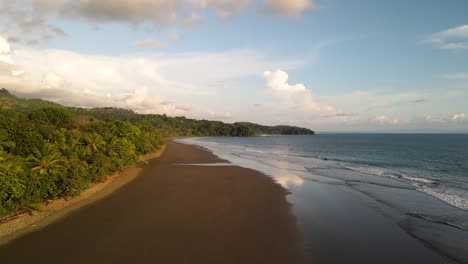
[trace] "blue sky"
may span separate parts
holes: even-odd
[[[384,132],[468,132],[468,49],[468,2],[460,0],[432,1],[310,0],[136,0],[28,0],[16,1],[0,0],[0,84],[22,97],[39,97],[64,104],[87,107],[112,106],[127,108],[143,113],[161,113],[227,121],[251,121],[266,124],[289,124],[309,127],[321,131]]]

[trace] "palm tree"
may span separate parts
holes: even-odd
[[[21,166],[18,163],[20,162],[10,159],[11,155],[10,155],[5,152],[1,150],[0,151],[0,177],[6,177],[9,175],[15,174],[19,174],[23,171]]]
[[[21,176],[23,173],[22,161],[7,153],[2,150],[0,150],[0,214],[6,213],[12,209],[13,211],[23,197],[25,188],[24,182],[21,180]]]
[[[91,155],[99,151],[101,151],[105,148],[106,144],[106,143],[102,137],[102,136],[97,133],[94,132],[93,134],[87,135],[82,139],[84,139],[85,153],[89,155]]]
[[[31,167],[31,174],[40,176],[45,175],[54,175],[65,167],[65,160],[61,155],[59,151],[57,151],[53,145],[49,143],[45,143],[40,150],[36,150],[34,155],[28,157],[27,160],[28,163]]]
[[[65,165],[66,161],[58,150],[50,143],[45,143],[40,150],[36,150],[34,154],[29,156],[26,160],[31,169],[30,173],[31,177],[29,184],[33,186],[31,195],[33,196],[33,199],[40,199],[52,197],[56,197],[60,192],[57,183],[58,177],[61,173],[65,173]]]

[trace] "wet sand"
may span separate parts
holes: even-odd
[[[0,260],[4,263],[300,263],[304,262],[302,239],[287,199],[288,192],[271,178],[253,170],[232,166],[208,166],[184,165],[183,163],[201,163],[224,162],[206,150],[169,141],[162,157],[150,160],[137,178],[127,185],[105,198],[73,212],[64,218],[41,229],[10,242],[0,248]]]

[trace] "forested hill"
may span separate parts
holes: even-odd
[[[311,135],[315,132],[306,128],[290,126],[265,126],[247,122],[239,122],[232,124],[224,123],[219,121],[199,120],[191,119],[183,117],[170,117],[166,115],[152,114],[138,114],[130,110],[109,107],[103,108],[94,108],[90,109],[84,108],[64,107],[58,104],[38,99],[25,99],[19,98],[11,94],[5,89],[0,89],[0,111],[6,111],[15,114],[28,115],[34,110],[38,110],[42,108],[60,108],[69,113],[75,123],[82,123],[91,120],[116,120],[143,123],[159,129],[161,134],[165,137],[174,136],[250,136],[267,134],[288,135]]]
[[[106,176],[120,170],[127,165],[139,162],[141,155],[151,152],[160,147],[165,137],[178,136],[250,136],[258,134],[312,134],[310,130],[285,126],[269,127],[248,123],[227,124],[219,121],[197,120],[180,117],[169,117],[165,115],[141,115],[129,110],[110,108],[101,108],[89,109],[65,107],[54,103],[38,99],[22,99],[11,94],[5,89],[0,89],[0,217],[13,211],[25,211],[34,208],[36,204],[48,199],[77,195],[92,182],[104,180]]]
[[[247,127],[251,130],[252,130],[254,134],[259,135],[263,134],[272,135],[314,135],[315,133],[314,131],[306,128],[301,128],[301,127],[281,125],[273,126],[265,126],[257,124],[246,122],[236,122],[235,125],[239,125]]]

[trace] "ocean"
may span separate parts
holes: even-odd
[[[321,247],[313,241],[324,229],[316,230],[310,224],[315,221],[312,216],[318,212],[324,215],[330,214],[330,220],[335,221],[333,217],[347,217],[342,211],[353,204],[360,208],[370,217],[390,219],[394,225],[411,237],[450,259],[465,263],[468,259],[468,134],[318,134],[313,136],[269,136],[240,138],[228,137],[214,137],[182,139],[181,142],[202,146],[236,165],[257,170],[273,178],[291,192],[288,198],[302,228],[310,232],[305,234],[306,246]],[[372,223],[362,218],[356,218],[356,226],[363,222],[362,230],[372,231]],[[335,234],[337,239],[343,239],[343,232]],[[337,208],[324,207],[325,202]],[[343,220],[337,226],[348,225]]]

